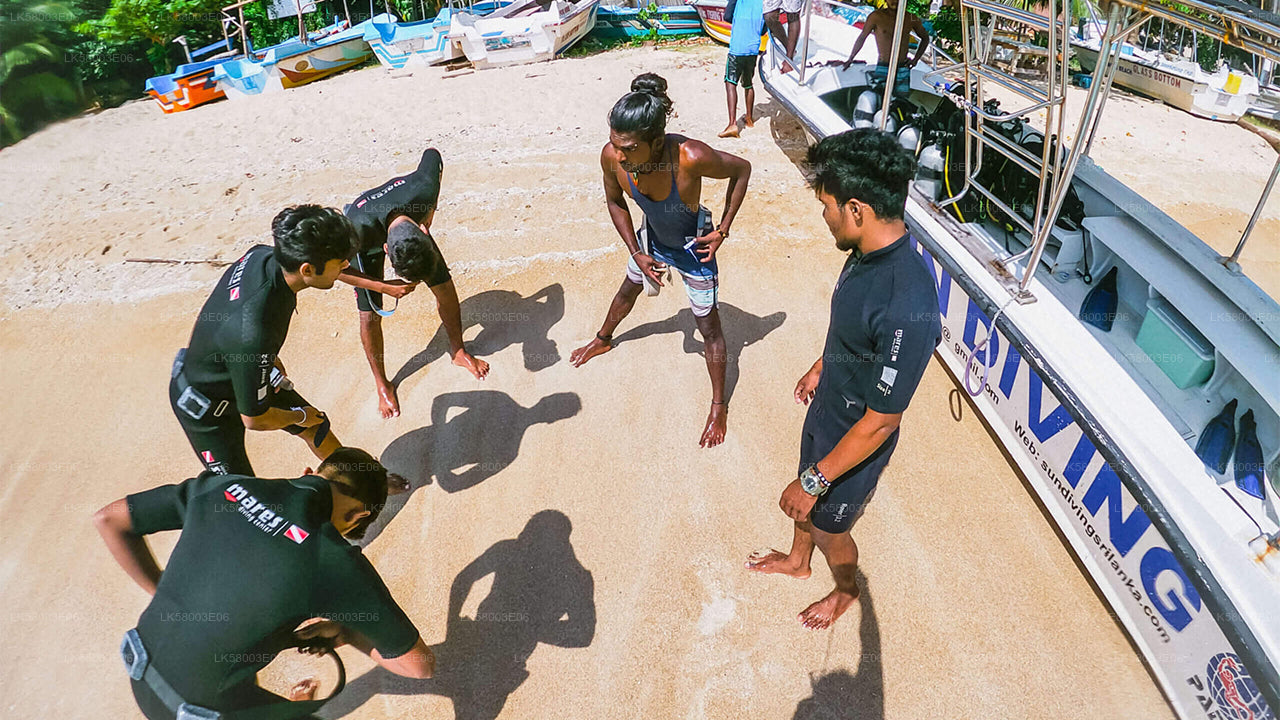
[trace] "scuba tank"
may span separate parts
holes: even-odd
[[[853,128],[878,127],[878,119],[873,119],[879,106],[879,95],[871,90],[865,90],[857,97],[853,117]]]
[[[943,195],[943,175],[945,159],[941,145],[936,142],[929,145],[922,150],[919,157],[916,187],[927,197],[935,201]]]
[[[884,130],[891,133],[896,132],[897,126],[897,119],[893,113],[891,113],[884,125]],[[879,128],[884,115],[884,110],[877,110],[874,115],[870,127]]]
[[[914,155],[919,150],[921,138],[921,134],[918,128],[911,124],[906,124],[898,130],[897,135],[898,140],[901,146]]]

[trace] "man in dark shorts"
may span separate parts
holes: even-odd
[[[874,36],[878,51],[878,63],[869,74],[870,80],[876,83],[884,83],[887,79],[893,52],[892,48],[897,19],[898,0],[886,0],[885,7],[876,9],[865,19],[862,30],[854,44],[849,57],[842,65],[844,69],[855,63],[855,59],[869,36]],[[905,97],[910,91],[910,71],[922,58],[930,43],[929,35],[920,18],[908,11],[904,18],[904,28],[899,49],[893,94]],[[920,43],[914,56],[909,58],[909,44],[914,33]]]
[[[309,449],[321,460],[341,444],[331,430],[328,418],[293,390],[278,356],[297,305],[296,294],[308,288],[331,289],[354,249],[352,225],[335,209],[303,204],[283,210],[273,220],[274,247],[254,246],[227,270],[199,314],[187,348],[180,350],[173,366],[169,391],[172,408],[205,470],[221,474],[254,474],[244,446],[245,428],[262,431],[282,429],[304,439]]]
[[[738,137],[737,116],[737,88],[739,84],[744,89],[746,108],[744,122],[745,127],[754,127],[753,111],[755,94],[753,80],[759,55],[760,40],[765,30],[761,0],[728,0],[723,18],[732,25],[725,75],[729,120],[726,128],[718,137]]]
[[[95,513],[94,524],[116,561],[152,598],[125,642],[129,657],[140,659],[129,671],[136,703],[147,718],[173,720],[181,703],[226,713],[295,700],[301,702],[272,717],[298,717],[318,709],[315,680],[298,682],[287,700],[256,685],[256,673],[283,650],[305,644],[311,652],[349,643],[395,674],[413,678],[430,678],[434,669],[433,655],[368,560],[346,538],[359,539],[386,501],[386,470],[367,451],[340,447],[312,474],[289,480],[205,473],[176,485],[165,485],[115,501]],[[146,541],[146,535],[169,530],[182,531],[162,573]]]
[[[712,384],[711,408],[700,441],[700,447],[714,447],[725,440],[728,399],[724,396],[726,352],[718,308],[718,270],[715,257],[745,197],[751,166],[745,159],[716,150],[699,141],[664,132],[671,109],[664,78],[647,72],[634,79],[631,91],[616,103],[610,114],[611,139],[602,150],[601,161],[606,199],[613,223],[631,254],[626,275],[594,340],[570,354],[575,368],[612,348],[612,333],[632,308],[644,286],[654,295],[662,285],[661,274],[669,265],[681,275],[705,350],[705,357]],[[703,177],[729,179],[724,212],[718,225],[712,228],[709,211],[699,205]],[[646,216],[639,240],[625,197],[624,187]]]
[[[339,279],[354,286],[360,315],[361,342],[374,375],[382,418],[398,417],[400,409],[396,388],[386,375],[381,319],[392,313],[383,307],[383,294],[398,300],[414,290],[420,281],[428,286],[436,298],[437,310],[450,342],[450,356],[454,364],[465,369],[478,379],[484,379],[490,369],[488,363],[473,356],[465,349],[459,299],[445,260],[430,233],[440,190],[443,164],[439,150],[428,148],[424,152],[416,170],[408,175],[396,177],[358,196],[344,211],[356,229],[358,244],[353,266],[342,273]],[[403,280],[384,280],[384,264],[389,255],[394,272]]]
[[[809,182],[823,205],[823,216],[840,250],[852,251],[836,282],[831,303],[831,318],[822,356],[799,381],[793,394],[797,402],[809,405],[802,433],[799,477],[787,484],[779,505],[794,522],[794,542],[788,555],[777,551],[753,555],[746,564],[750,570],[808,578],[814,544],[823,552],[835,580],[835,590],[800,613],[801,622],[814,630],[829,627],[857,598],[859,589],[854,579],[859,551],[849,531],[872,493],[897,444],[899,423],[942,335],[936,289],[920,255],[914,250],[903,218],[908,186],[915,173],[915,162],[890,133],[861,128],[825,138],[808,149]]]

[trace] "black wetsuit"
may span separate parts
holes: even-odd
[[[167,530],[182,530],[152,599],[138,620],[137,629],[153,667],[186,702],[223,712],[284,699],[257,686],[255,673],[290,643],[293,629],[304,619],[324,616],[366,636],[384,658],[400,657],[417,643],[418,633],[360,549],[348,543],[331,524],[332,498],[327,480],[315,475],[289,480],[217,475],[207,472],[180,484],[161,486],[126,498],[134,532],[144,535]],[[149,719],[175,718],[145,682],[132,682],[137,703]]]
[[[443,166],[440,151],[429,147],[423,154],[417,169],[408,175],[397,177],[363,193],[344,208],[344,212],[355,228],[358,236],[358,251],[352,264],[361,273],[380,280],[384,277],[385,251],[388,225],[398,216],[405,215],[419,223],[437,206]],[[368,312],[382,308],[382,294],[359,288],[355,289],[359,311]],[[442,284],[452,279],[449,270],[433,241],[430,249],[439,257],[434,275],[424,281],[429,288]]]
[[[199,314],[182,362],[182,370],[170,379],[170,403],[192,446],[206,469],[217,473],[251,475],[253,470],[244,448],[245,427],[240,416],[259,416],[272,407],[287,409],[303,407],[310,404],[293,390],[278,390],[270,384],[274,362],[284,342],[296,304],[296,295],[287,285],[271,246],[259,245],[252,248],[226,271]],[[285,429],[297,435],[304,428],[293,426]],[[202,412],[200,395],[209,402]]]
[[[824,348],[822,374],[805,420],[800,451],[800,470],[824,458],[869,408],[886,415],[904,412],[942,335],[936,289],[920,255],[911,246],[907,234],[890,245],[864,255],[853,253],[845,263],[832,295],[830,324]],[[813,526],[827,533],[848,531],[870,495],[897,445],[897,431],[860,464],[832,481],[831,489],[817,500],[810,517]]]

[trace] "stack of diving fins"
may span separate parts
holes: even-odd
[[[1195,451],[1208,468],[1224,476],[1234,451],[1233,471],[1235,483],[1240,490],[1260,499],[1265,499],[1265,477],[1263,453],[1258,439],[1256,422],[1252,410],[1247,411],[1240,419],[1238,434],[1235,425],[1235,413],[1239,402],[1233,398],[1216,417],[1212,419],[1201,432]]]

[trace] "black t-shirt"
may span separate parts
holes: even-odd
[[[161,578],[155,595],[136,625],[154,666],[186,701],[216,709],[280,651],[299,622],[311,617],[326,617],[367,636],[383,657],[397,657],[411,650],[419,635],[359,548],[347,543],[329,521],[333,501],[327,480],[313,475],[289,481],[206,473],[177,485],[166,485],[127,497],[134,532],[143,535],[176,528],[182,531]]]
[[[355,227],[359,241],[359,252],[364,266],[376,266],[376,257],[384,253],[383,246],[387,240],[387,230],[390,222],[400,215],[407,215],[416,222],[421,222],[431,210],[436,208],[440,190],[443,165],[441,154],[433,147],[424,151],[417,169],[408,175],[397,177],[363,193],[344,208],[344,212]],[[430,288],[450,280],[448,267],[440,256],[435,275],[425,281]],[[439,250],[432,241],[431,248],[439,257]]]
[[[287,335],[290,321],[296,306],[296,294],[288,287],[270,246],[259,245],[252,248],[228,269],[203,307],[194,327],[188,346],[183,373],[188,383],[213,400],[233,400],[240,414],[252,417],[266,412],[270,401],[270,371]]]
[[[867,408],[889,415],[904,412],[942,335],[936,289],[921,257],[910,247],[907,234],[892,244],[863,256],[855,253],[846,261],[832,296],[831,317],[823,355],[823,368],[815,397],[817,409],[832,421],[830,430],[841,435],[864,415]]]

